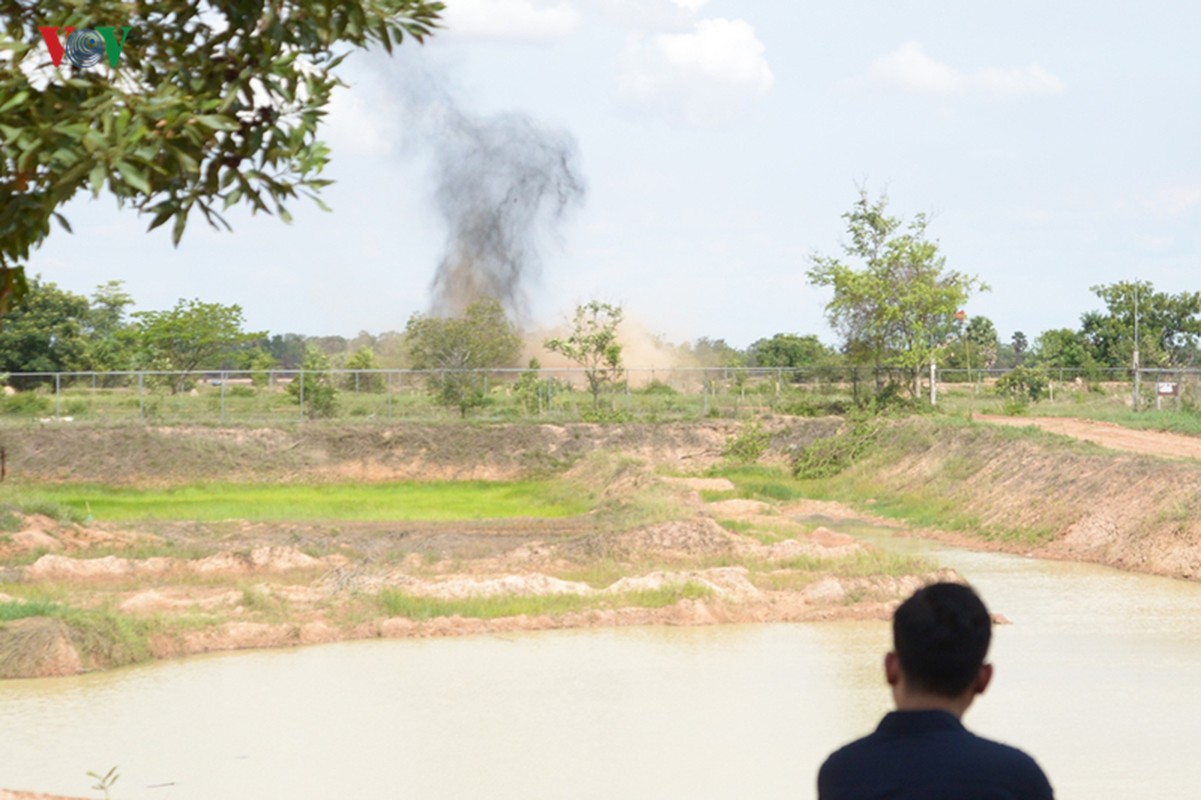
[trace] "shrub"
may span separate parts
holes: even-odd
[[[48,397],[32,392],[20,392],[14,395],[0,397],[0,413],[14,416],[39,417],[52,414],[54,406]]]
[[[771,440],[771,433],[763,429],[760,423],[756,420],[744,426],[738,435],[727,440],[726,446],[723,454],[727,460],[735,464],[749,464],[757,462],[767,450]]]
[[[1048,378],[1041,369],[1034,369],[1019,365],[998,379],[995,389],[998,394],[1005,398],[1004,409],[1006,413],[1011,415],[1024,413],[1028,404],[1040,400],[1047,388]]]
[[[796,453],[793,462],[793,474],[799,478],[826,478],[840,473],[868,454],[874,447],[884,426],[883,421],[877,417],[853,421],[849,429],[832,436],[818,439]]]

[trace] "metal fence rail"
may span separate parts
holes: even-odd
[[[298,369],[250,370],[67,372],[14,373],[3,376],[6,396],[0,406],[7,418],[58,418],[252,421],[302,419],[311,416],[304,394],[308,375],[338,389],[339,417],[429,417],[452,413],[438,407],[426,392],[429,380],[464,375],[485,399],[485,414],[502,417],[541,415],[567,417],[584,415],[594,407],[584,368],[511,369],[479,370],[333,369],[316,372]],[[710,415],[769,409],[806,413],[809,404],[852,402],[891,382],[907,387],[912,375],[901,371],[860,367],[814,367],[810,368],[742,367],[681,368],[627,367],[618,381],[605,386],[600,406],[613,413]],[[1201,408],[1201,369],[1144,369],[1138,375],[1158,400],[1168,397],[1177,409],[1183,396]],[[1130,369],[1084,370],[1044,368],[1053,392],[1087,384],[1131,384],[1135,376]],[[922,375],[923,397],[932,383],[941,390],[958,386],[976,391],[995,383],[1008,370],[946,369]],[[286,388],[295,381],[299,392],[289,393]],[[1159,391],[1171,384],[1174,394]]]

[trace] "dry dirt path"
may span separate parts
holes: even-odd
[[[1035,426],[1045,430],[1091,442],[1110,449],[1162,456],[1201,459],[1201,437],[1157,431],[1130,429],[1112,423],[1074,418],[1044,417],[1015,417],[988,415],[976,415],[975,419],[989,423],[1019,427]]]

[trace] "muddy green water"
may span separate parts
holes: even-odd
[[[813,798],[815,771],[828,750],[872,728],[890,703],[879,666],[889,637],[886,623],[821,624],[581,631],[420,641],[377,641],[198,658],[75,678],[0,682],[0,786],[96,797],[84,772],[121,768],[113,798],[574,798]],[[969,577],[992,607],[1015,622],[998,629],[992,658],[998,669],[993,686],[965,718],[976,732],[1027,748],[1047,770],[1060,798],[1196,798],[1201,796],[1201,585],[1086,566],[948,549],[925,542],[884,537],[884,545],[926,553]]]

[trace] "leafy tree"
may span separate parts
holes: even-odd
[[[743,365],[746,359],[743,353],[736,348],[730,345],[723,339],[711,339],[707,337],[700,337],[690,344],[681,345],[682,355],[686,358],[690,358],[699,367],[738,367]]]
[[[1015,364],[1020,365],[1023,363],[1025,355],[1028,350],[1029,345],[1026,335],[1020,331],[1016,331],[1013,335],[1011,341],[1012,350]]]
[[[920,213],[904,228],[900,219],[886,215],[887,196],[872,202],[863,188],[852,210],[843,215],[851,240],[842,247],[845,255],[864,264],[858,270],[833,257],[813,255],[807,275],[812,284],[833,288],[833,298],[825,307],[830,324],[844,337],[844,351],[854,360],[877,367],[899,367],[908,374],[911,393],[918,395],[922,371],[950,331],[954,315],[975,289],[988,289],[977,278],[947,269],[937,244],[927,239],[928,218]]]
[[[594,410],[599,404],[599,396],[603,387],[619,380],[622,374],[621,347],[616,338],[616,330],[623,317],[622,307],[593,300],[577,307],[573,320],[573,330],[567,338],[554,338],[544,341],[544,347],[551,351],[559,353],[580,364],[584,369],[589,388],[592,395]]]
[[[383,390],[383,375],[373,372],[346,375],[346,388],[369,392],[377,392]],[[374,352],[370,347],[364,346],[356,350],[347,361],[346,368],[350,370],[376,370],[380,368]]]
[[[186,374],[196,369],[219,367],[223,358],[262,339],[264,333],[248,333],[243,330],[243,313],[240,306],[181,299],[172,310],[137,312],[133,316],[137,321],[144,363],[162,367],[177,374],[172,387],[175,392],[185,389]]]
[[[506,317],[501,303],[497,299],[485,297],[477,300],[467,307],[461,317],[440,317],[414,313],[405,329],[413,369],[434,371],[426,379],[427,387],[437,403],[457,409],[464,418],[470,409],[483,405],[486,397],[486,378],[479,370],[514,367],[521,350],[521,336]]]
[[[273,335],[263,343],[264,349],[269,353],[283,369],[297,369],[301,367],[306,354],[306,340],[302,334],[291,333]]]
[[[965,369],[969,367],[973,370],[990,369],[996,365],[1000,346],[999,338],[994,325],[988,317],[974,315],[960,333],[948,343],[946,356],[942,360],[944,366],[951,369]]]
[[[0,4],[0,107],[0,313],[25,290],[22,262],[48,236],[52,217],[70,230],[59,209],[80,191],[111,192],[119,201],[151,216],[151,229],[173,220],[173,239],[178,243],[194,211],[213,225],[228,227],[220,213],[238,203],[289,219],[285,203],[302,193],[312,196],[329,182],[319,176],[328,161],[328,150],[315,134],[339,80],[334,71],[351,49],[381,44],[389,51],[407,36],[421,42],[432,32],[444,4],[422,0],[286,0],[219,3],[202,0],[127,3],[123,0],[46,0],[37,3],[7,0]],[[54,55],[38,27],[57,24],[60,41],[67,27],[116,26],[106,50],[109,68],[53,68]]]
[[[1066,328],[1045,330],[1036,340],[1033,360],[1036,366],[1047,368],[1064,369],[1094,377],[1098,375],[1100,366],[1093,357],[1088,341],[1082,333]]]
[[[132,369],[136,356],[136,331],[127,318],[126,309],[133,304],[133,297],[124,290],[122,281],[112,280],[98,286],[92,295],[90,308],[85,328],[88,344],[86,361],[88,369],[99,371],[116,371]]]
[[[1135,293],[1138,297],[1138,313],[1140,364],[1147,366],[1182,366],[1194,364],[1201,341],[1201,292],[1183,292],[1175,295],[1156,291],[1150,281],[1125,281],[1111,284],[1089,287],[1091,291],[1105,302],[1106,312],[1095,311],[1082,314],[1081,332],[1088,342],[1095,359],[1102,365],[1115,368],[1128,367],[1132,364],[1134,344]]]
[[[250,370],[252,384],[257,388],[265,388],[269,385],[270,372],[279,366],[278,362],[270,352],[263,348],[248,352],[245,362],[246,369]]]
[[[10,311],[0,332],[0,372],[54,372],[79,370],[85,368],[89,344],[85,336],[85,327],[90,311],[87,297],[60,289],[55,283],[42,283],[40,278],[34,278],[21,302]],[[47,381],[49,378],[21,379],[13,376],[11,381],[17,388]]]
[[[778,333],[768,339],[761,339],[753,343],[749,349],[751,366],[793,368],[823,366],[832,362],[836,357],[836,353],[812,334],[805,335]]]
[[[288,385],[287,392],[302,408],[303,414],[308,418],[332,417],[336,412],[338,391],[329,373],[330,365],[330,358],[315,347],[309,347],[301,364],[301,372]]]

